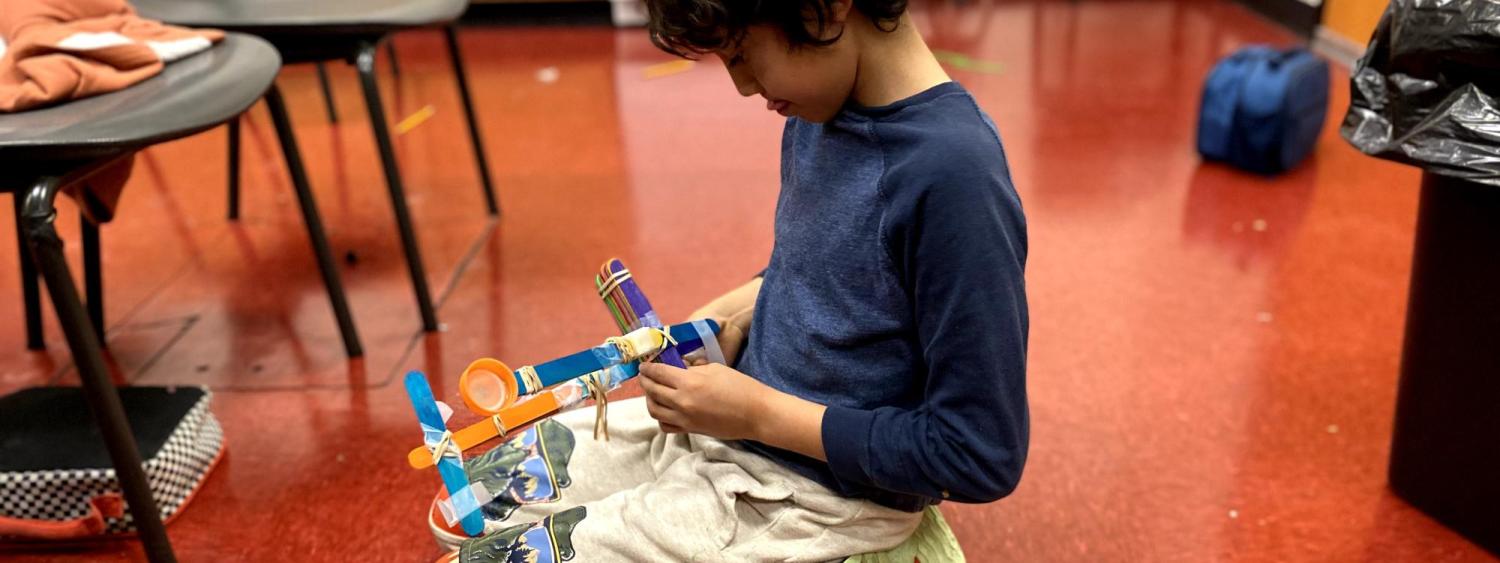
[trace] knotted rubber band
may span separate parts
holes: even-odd
[[[541,380],[534,366],[526,365],[517,370],[521,378],[524,389],[522,394],[530,394],[536,392],[542,388]]]
[[[617,366],[612,366],[580,376],[579,380],[586,388],[590,396],[594,398],[596,407],[596,417],[593,437],[597,440],[602,436],[605,441],[609,440],[607,410],[609,385],[600,378],[607,378]],[[662,337],[663,345],[644,356],[638,357],[633,345],[629,340],[623,337],[611,337],[605,340],[606,345],[613,345],[625,359],[645,363],[653,361],[670,347],[679,346],[678,342],[671,334],[669,330],[657,327],[650,327]],[[500,421],[496,420],[497,429]]]
[[[609,370],[601,370],[585,375],[581,380],[595,400],[596,410],[596,418],[594,428],[594,439],[598,440],[602,434],[605,441],[609,441],[607,418],[607,406],[608,402],[606,386],[598,379],[602,374],[606,374]]]
[[[629,340],[623,337],[610,337],[604,342],[608,345],[613,345],[627,361],[636,359],[637,355],[633,345]]]
[[[501,419],[499,414],[495,414],[490,418],[496,429],[497,436],[505,436],[508,431]]]
[[[441,459],[449,454],[461,459],[461,452],[456,443],[452,442],[453,436],[451,431],[445,430],[442,435],[439,441],[431,447],[433,465],[436,466]]]
[[[664,342],[658,354],[670,347],[675,347],[679,345],[678,341],[671,335],[670,331],[664,328],[654,328],[654,330],[661,334]]]

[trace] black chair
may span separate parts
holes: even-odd
[[[265,94],[278,128],[291,138],[280,94],[273,82],[281,61],[273,46],[259,39],[232,33],[209,50],[168,65],[160,75],[121,91],[33,111],[0,116],[0,191],[13,193],[23,244],[23,264],[31,282],[38,271],[44,279],[76,364],[91,411],[99,427],[148,557],[154,561],[173,561],[174,555],[145,477],[140,455],[104,361],[97,327],[79,299],[54,222],[57,212],[55,201],[62,189],[80,183],[151,145],[195,134],[231,120]],[[283,147],[324,278],[347,343],[357,347],[344,296],[294,144]],[[85,219],[84,236],[89,303],[97,322],[100,303],[97,227]]]
[[[274,81],[267,87],[260,87],[268,106],[299,203],[348,357],[362,357],[363,350],[310,186],[282,96],[275,85]],[[99,103],[93,100],[82,100],[62,107],[7,116],[0,123],[0,151],[15,150],[37,144],[44,146],[66,145],[70,139],[57,140],[50,132],[59,128],[76,127],[85,132],[101,130],[96,123],[69,123],[70,118],[98,119],[106,116],[82,114]],[[96,340],[103,346],[106,326],[103,307],[103,285],[99,254],[99,236],[97,227],[87,216],[80,220],[84,256],[86,301]],[[38,275],[21,231],[25,224],[22,199],[18,196],[15,200],[16,223],[22,259],[22,285],[28,349],[39,350],[44,348]],[[118,129],[108,134],[127,137],[137,131],[172,130],[170,120],[166,126],[130,120],[128,125],[138,129]],[[176,65],[169,65],[164,76],[174,76],[181,72]],[[133,111],[135,107],[109,109],[113,112]],[[138,86],[127,90],[137,97],[142,88]],[[234,124],[245,108],[226,121]],[[132,114],[109,114],[114,118],[131,118]],[[280,70],[280,56],[270,60]],[[159,106],[147,106],[148,110],[161,111]],[[125,96],[123,91],[105,97]],[[169,108],[170,112],[184,108]]]
[[[335,99],[333,95],[329,79],[324,62],[318,62],[315,66],[328,117],[330,123],[337,123],[339,119]],[[393,77],[399,79],[401,75],[399,63],[394,42],[386,41],[387,58],[391,67]],[[237,136],[231,139],[231,161],[237,171],[238,143]],[[238,176],[232,172],[230,179],[231,193],[237,193]],[[230,219],[238,219],[237,201],[231,199]],[[233,131],[237,133],[237,125],[233,125]],[[487,174],[485,181],[488,181]]]
[[[477,123],[453,23],[468,6],[468,0],[350,0],[331,2],[300,0],[132,0],[140,15],[182,26],[215,28],[260,36],[275,45],[286,63],[317,63],[340,60],[353,64],[358,72],[416,298],[424,331],[436,331],[438,324],[417,239],[410,216],[388,124],[376,80],[375,66],[378,47],[396,32],[426,27],[443,27],[490,216],[498,215],[499,209]],[[231,164],[230,217],[238,215],[237,165]],[[238,122],[230,121],[231,161],[238,156]],[[323,75],[326,100],[330,100]]]

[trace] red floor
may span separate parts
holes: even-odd
[[[462,33],[505,217],[487,222],[440,36],[414,32],[398,39],[403,76],[387,95],[396,121],[432,105],[436,114],[396,141],[445,332],[422,336],[355,79],[348,67],[333,67],[341,122],[327,123],[311,67],[288,68],[282,76],[313,183],[337,251],[368,357],[346,362],[263,106],[250,112],[245,145],[244,219],[226,222],[222,128],[142,153],[117,221],[103,229],[110,345],[121,375],[136,384],[210,384],[228,438],[228,455],[169,531],[182,560],[425,561],[438,555],[423,518],[438,479],[403,464],[418,431],[396,378],[407,369],[425,369],[451,400],[458,371],[472,358],[543,359],[599,340],[613,325],[592,294],[592,272],[610,255],[626,260],[668,318],[676,318],[760,268],[770,253],[781,122],[754,100],[740,99],[716,62],[650,81],[642,70],[670,59],[652,49],[641,31],[600,28],[474,29]],[[1003,65],[995,75],[955,70],[1000,127],[1030,224],[1032,450],[1022,486],[1011,498],[986,506],[943,507],[972,561],[1494,561],[1492,557],[1397,499],[1384,485],[1416,202],[1416,171],[1360,156],[1335,134],[1347,97],[1347,70],[1336,70],[1330,121],[1314,160],[1287,176],[1268,181],[1200,164],[1191,147],[1200,81],[1215,58],[1246,42],[1291,40],[1274,26],[1229,3],[1184,1],[938,4],[918,14],[932,46]],[[0,391],[75,380],[61,335],[49,312],[47,353],[23,352],[14,243],[0,248]],[[127,542],[48,550],[6,548],[0,556],[14,561],[139,559],[139,547]],[[66,215],[61,232],[74,237],[76,220]],[[0,233],[13,233],[10,213],[2,213]]]

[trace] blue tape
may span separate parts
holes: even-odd
[[[708,322],[703,320],[696,320],[691,323],[698,335],[707,355],[708,360],[713,363],[726,364],[725,359],[719,346],[714,332],[710,327]]]
[[[587,371],[585,374],[612,366],[614,366],[624,363],[625,359],[620,350],[612,344],[606,344],[590,349],[591,352],[598,363],[598,367]]]

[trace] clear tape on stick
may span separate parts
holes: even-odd
[[[461,520],[495,498],[494,494],[487,490],[482,483],[476,481],[471,483],[469,487],[457,495],[443,500],[438,503],[439,509],[447,523],[451,526],[457,526]]]
[[[613,366],[623,363],[626,359],[622,350],[612,343],[608,343],[601,346],[597,346],[591,349],[593,354],[601,366]]]
[[[585,399],[598,399],[588,387],[583,378],[592,376],[598,377],[598,381],[606,392],[617,389],[629,378],[634,377],[640,372],[638,363],[621,363],[621,365],[613,365],[573,379],[552,388],[553,394],[558,400],[558,411],[567,410],[574,407]]]
[[[696,320],[691,323],[701,340],[703,347],[709,361],[713,363],[726,364],[726,361],[718,344],[716,336],[705,320]]]
[[[601,378],[605,384],[606,389],[611,391],[621,386],[625,381],[634,375],[633,373],[628,373],[625,366],[621,365],[617,365],[609,368],[605,377]]]
[[[646,314],[640,316],[639,323],[639,327],[661,327],[665,326],[660,320],[655,310],[647,312]]]
[[[573,406],[587,398],[596,398],[594,392],[588,389],[585,378],[591,376],[596,377],[602,388],[605,392],[615,390],[627,380],[636,375],[639,371],[628,371],[626,366],[637,367],[637,364],[621,364],[593,372],[564,384],[575,386],[583,391],[575,397],[570,396],[563,399],[572,399],[560,401],[560,410]]]
[[[588,395],[588,388],[579,377],[561,384],[554,387],[549,390],[557,401],[557,408],[558,412],[570,409],[583,401]]]
[[[453,440],[453,434],[446,429],[435,428],[426,424],[421,424],[424,443],[432,455],[432,462],[435,467],[444,458],[451,458],[461,464],[462,456],[461,450]]]
[[[444,438],[447,433],[446,429],[435,428],[426,424],[421,424],[421,428],[423,432],[424,443],[430,451],[437,448],[444,442]]]

